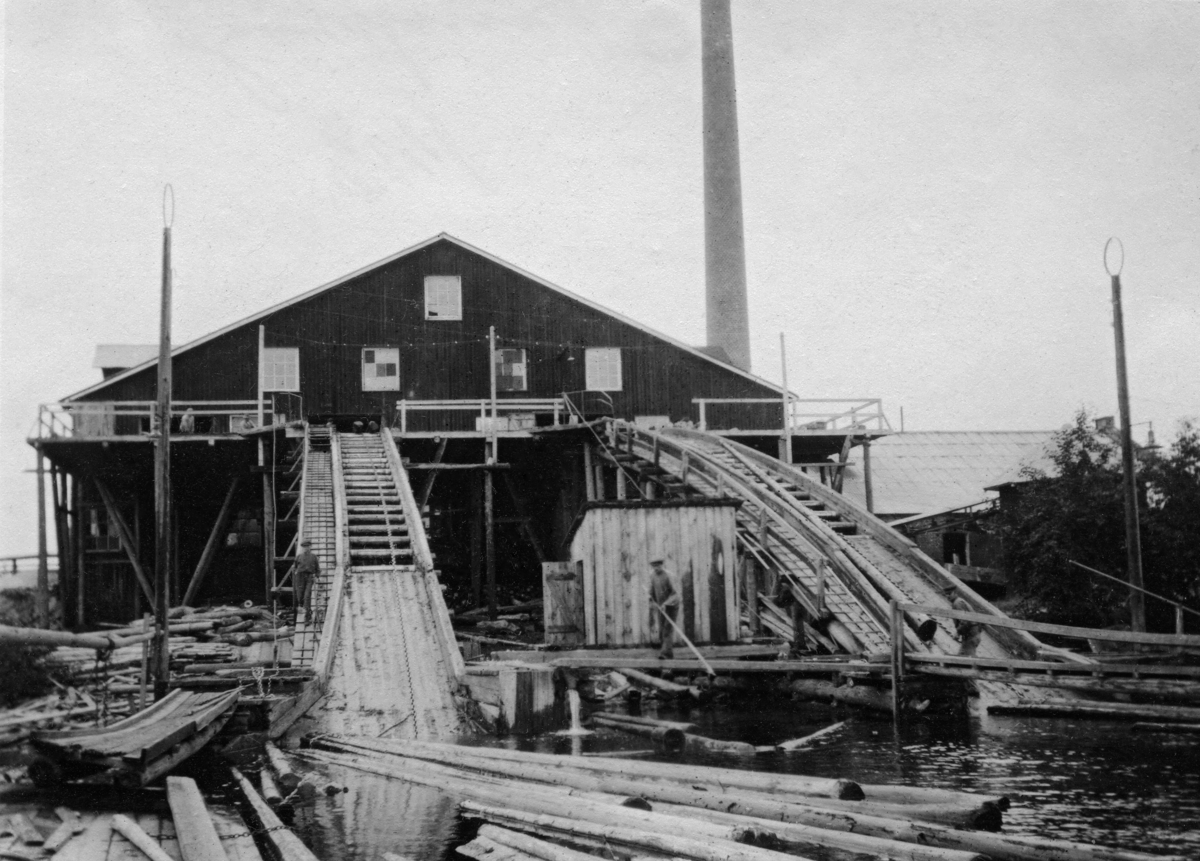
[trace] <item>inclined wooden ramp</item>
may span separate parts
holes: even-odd
[[[324,733],[406,739],[452,738],[458,731],[459,719],[454,697],[464,668],[428,549],[424,526],[392,437],[386,429],[378,434],[335,434],[331,439],[331,490],[336,518],[335,553],[336,565],[328,603],[315,660],[329,665],[323,681],[323,696],[308,711],[303,730]]]

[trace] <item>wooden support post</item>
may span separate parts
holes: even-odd
[[[742,561],[744,568],[744,580],[746,591],[747,606],[751,635],[758,636],[762,629],[758,599],[759,590],[758,575],[758,567],[756,561],[749,557],[744,557]]]
[[[86,617],[84,600],[85,596],[85,572],[84,537],[85,529],[82,520],[82,484],[78,481],[74,481],[71,485],[75,526],[73,537],[74,541],[72,550],[75,555],[76,563],[75,570],[77,578],[75,593],[75,624],[80,627],[84,626]],[[64,621],[68,618],[64,607]]]
[[[240,476],[235,476],[231,482],[215,521],[206,545],[182,600],[183,605],[190,605],[204,579],[223,537],[224,529],[231,511],[233,499],[240,480]]]
[[[603,501],[606,497],[606,490],[604,478],[604,470],[602,462],[596,461],[593,466],[595,474],[594,479],[594,483],[596,491],[596,501]]]
[[[497,607],[495,553],[494,481],[492,469],[484,470],[484,521],[488,611],[489,619],[493,620],[497,619]]]
[[[827,567],[827,561],[823,556],[817,559],[817,584],[815,604],[816,611],[819,619],[825,615],[825,598]]]
[[[518,493],[509,472],[504,472],[501,477],[513,502],[515,510],[520,522],[520,527],[533,548],[540,564],[548,560],[546,556],[528,517],[522,500]]]
[[[891,663],[893,715],[898,721],[901,713],[901,700],[903,681],[904,618],[899,603],[894,599],[890,601],[891,623]]]
[[[477,480],[473,475],[470,485],[470,606],[477,608],[484,606],[484,575],[484,510],[484,476],[480,475]]]
[[[595,477],[593,470],[593,461],[590,444],[585,442],[583,446],[583,459],[585,479],[585,492],[587,501],[591,502],[597,500]]]
[[[690,460],[688,451],[684,451],[682,455],[681,478],[682,483],[686,485],[688,481],[690,469]]]
[[[275,500],[273,483],[274,479],[273,472],[263,472],[262,477],[264,569],[264,602],[270,605],[272,592],[275,585]]]
[[[839,456],[838,465],[835,471],[831,485],[836,492],[841,493],[843,489],[845,469],[853,443],[854,438],[851,433],[846,436]]]
[[[94,478],[94,482],[110,519],[117,528],[118,539],[132,566],[136,577],[152,607],[156,606],[156,593],[137,557],[136,545],[124,518],[121,514],[107,485],[98,478]]]
[[[618,500],[625,500],[627,497],[627,477],[623,468],[618,466],[616,470],[616,496]]]
[[[49,627],[49,588],[47,538],[47,526],[45,510],[46,503],[45,494],[45,456],[40,442],[36,445],[37,463],[38,545],[38,563],[36,597],[36,609],[39,627]]]
[[[418,509],[423,512],[428,503],[437,477],[440,471],[435,469],[430,471],[425,481],[418,499]],[[448,443],[448,438],[443,438],[438,444],[432,463],[441,463]]]
[[[166,212],[168,185],[164,191],[164,216],[160,334],[157,374],[157,407],[158,433],[156,442],[154,482],[155,492],[156,583],[154,599],[157,629],[154,652],[156,700],[166,696],[169,676],[169,661],[167,619],[171,561],[171,496],[170,463],[172,381],[171,316],[172,273],[171,266],[171,222],[173,218],[173,190],[170,195],[171,213]]]
[[[67,610],[70,585],[73,581],[71,576],[72,570],[73,555],[70,551],[71,546],[68,517],[65,508],[65,494],[60,488],[60,473],[52,463],[50,475],[50,484],[52,492],[52,507],[58,553],[58,593],[60,616],[64,623],[68,619]]]
[[[866,508],[869,513],[874,513],[874,505],[872,475],[870,453],[870,437],[864,437],[862,446],[863,450],[863,469],[864,479],[865,501]]]

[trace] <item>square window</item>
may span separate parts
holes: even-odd
[[[262,391],[299,392],[299,348],[263,348],[261,359]]]
[[[431,275],[424,278],[426,319],[458,321],[462,319],[461,284],[461,276]]]
[[[585,352],[585,385],[588,390],[599,391],[622,391],[622,376],[621,353],[620,348],[587,348]]]
[[[522,392],[528,390],[527,369],[525,349],[499,349],[495,352],[497,391],[506,392]]]
[[[362,350],[362,391],[398,391],[400,387],[398,368],[399,360],[399,348],[367,348]]]

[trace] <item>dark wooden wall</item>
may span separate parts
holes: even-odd
[[[420,399],[486,398],[489,394],[488,328],[496,326],[498,347],[526,348],[529,390],[500,397],[548,397],[585,388],[585,347],[621,347],[624,391],[611,393],[616,416],[669,415],[674,421],[698,417],[692,397],[775,397],[777,392],[699,356],[689,353],[504,267],[445,238],[263,319],[237,328],[176,358],[174,368],[174,397],[179,400],[252,399],[256,392],[258,324],[265,324],[267,347],[299,347],[304,411],[307,415],[372,415],[401,398]],[[399,347],[401,393],[362,392],[360,364],[362,347]],[[461,275],[463,315],[462,321],[425,320],[424,275]],[[148,369],[87,396],[95,400],[153,400],[155,371]],[[740,427],[773,427],[779,423],[779,408],[766,405],[739,411]]]

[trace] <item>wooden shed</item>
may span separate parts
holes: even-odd
[[[548,641],[568,645],[642,646],[651,643],[649,588],[652,559],[661,558],[675,578],[682,600],[678,623],[694,643],[720,643],[736,639],[739,632],[739,611],[735,586],[736,553],[735,514],[740,501],[731,498],[683,501],[646,501],[620,500],[588,503],[571,538],[570,562],[547,566],[544,587]]]

